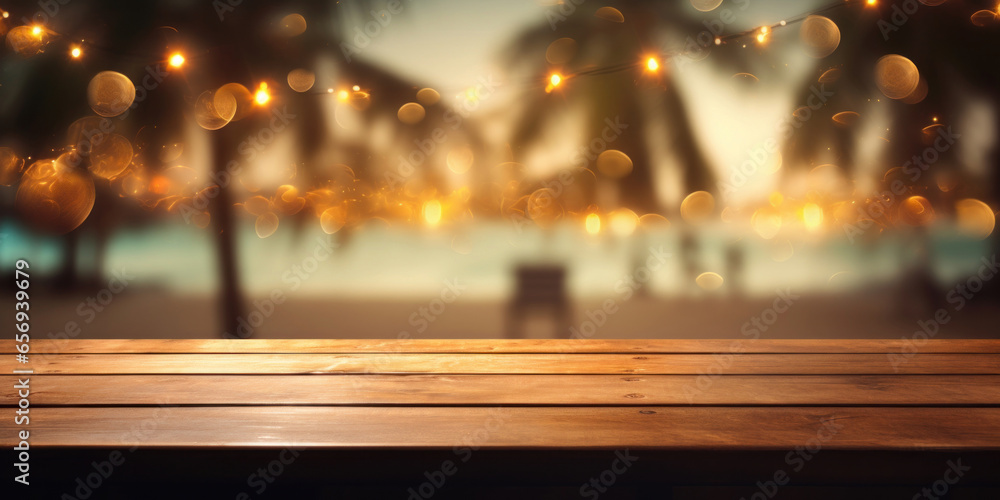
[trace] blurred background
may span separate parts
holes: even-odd
[[[31,319],[36,338],[851,338],[996,337],[997,304],[995,215],[999,190],[998,4],[963,0],[792,2],[762,0],[596,1],[592,0],[257,2],[2,2],[0,73],[0,265],[12,273],[17,258],[31,263]],[[7,281],[0,306],[13,308],[13,285]]]

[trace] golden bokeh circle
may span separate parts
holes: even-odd
[[[34,163],[25,171],[15,196],[15,206],[25,221],[34,228],[47,232],[58,234],[68,233],[84,222],[89,215],[95,203],[96,193],[93,179],[84,171],[70,165],[71,153],[67,153],[54,160],[41,160]]]
[[[824,16],[810,15],[802,22],[800,29],[800,38],[807,53],[814,58],[823,58],[828,56],[834,52],[838,47],[841,40],[841,34],[837,25],[830,19]]]
[[[986,239],[995,230],[995,214],[991,207],[982,201],[975,199],[962,199],[955,204],[957,223],[960,232],[967,236],[980,240]]]
[[[397,113],[398,118],[401,122],[412,125],[418,123],[423,120],[426,114],[424,107],[417,103],[413,102],[409,102],[400,107]]]
[[[881,57],[876,63],[875,72],[876,85],[883,94],[892,99],[903,99],[909,96],[917,89],[920,79],[919,71],[915,64],[907,58],[897,54],[892,54]]]
[[[622,13],[617,9],[609,6],[599,8],[595,13],[595,16],[602,19],[612,22],[617,23],[624,23],[624,17]]]
[[[291,89],[297,92],[306,92],[314,86],[316,78],[315,73],[306,69],[298,68],[289,72],[287,76],[287,83]]]
[[[107,179],[111,179],[121,174],[129,165],[132,161],[133,155],[133,148],[129,140],[118,134],[111,134],[103,137],[92,146],[90,154],[91,161],[89,168],[95,175]]]
[[[713,214],[715,207],[715,200],[712,194],[706,191],[695,191],[686,196],[681,204],[680,210],[682,218],[687,222],[693,224],[699,224],[707,221]]]
[[[623,151],[613,150],[606,150],[600,153],[596,161],[597,168],[600,173],[611,178],[620,178],[626,176],[632,172],[633,168],[633,162]]]
[[[104,117],[112,117],[120,115],[132,105],[136,93],[134,85],[125,75],[112,71],[103,71],[94,76],[88,85],[87,91],[88,101],[92,110],[97,114]]]

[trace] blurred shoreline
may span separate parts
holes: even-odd
[[[917,322],[932,319],[936,308],[907,311],[890,291],[874,289],[862,294],[803,294],[783,312],[766,313],[780,296],[756,297],[662,298],[641,294],[619,302],[618,311],[608,316],[589,338],[717,338],[750,339],[746,325],[757,317],[761,338],[910,338],[920,329]],[[503,338],[507,302],[459,298],[435,314],[428,312],[433,296],[423,300],[320,299],[305,297],[287,297],[255,326],[252,338],[399,338],[404,331],[411,338]],[[75,322],[80,329],[74,338],[221,338],[221,330],[216,299],[206,296],[177,296],[161,290],[149,289],[123,292],[97,311],[86,304],[87,295],[64,294],[56,295],[38,291],[31,296],[33,338],[52,338],[67,330],[67,323]],[[975,296],[961,311],[952,311],[949,305],[950,321],[940,327],[934,338],[1000,338],[994,297]],[[578,328],[595,316],[603,301],[585,299],[572,302],[573,327]],[[569,338],[569,332],[554,333],[553,325],[541,315],[527,323],[526,338]],[[262,296],[247,297],[247,314],[253,313],[267,299]],[[13,300],[6,296],[0,300],[0,307],[13,310]]]

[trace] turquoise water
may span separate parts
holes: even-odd
[[[238,255],[244,287],[253,295],[293,287],[302,295],[393,298],[422,297],[439,294],[445,280],[459,280],[469,298],[493,299],[507,296],[511,286],[511,268],[523,262],[559,262],[569,267],[569,291],[575,298],[604,297],[612,293],[617,283],[648,259],[651,245],[670,255],[655,269],[647,286],[651,292],[666,295],[698,293],[681,265],[677,232],[670,230],[623,239],[605,235],[593,237],[575,227],[564,226],[548,231],[526,227],[520,233],[513,225],[500,222],[478,222],[468,227],[436,228],[370,226],[357,231],[346,242],[310,226],[299,233],[286,226],[267,239],[258,239],[250,221],[239,225]],[[699,271],[717,272],[730,284],[741,282],[748,294],[771,294],[777,286],[803,290],[843,291],[891,281],[913,262],[914,241],[899,235],[880,235],[875,244],[849,243],[846,238],[835,236],[819,240],[791,241],[792,256],[777,262],[773,242],[747,237],[736,243],[744,254],[743,274],[726,269],[725,251],[735,236],[721,227],[699,232]],[[182,294],[211,293],[217,284],[213,232],[180,223],[162,223],[148,228],[121,230],[110,239],[104,271],[124,270],[136,276],[136,283],[161,286]],[[989,250],[988,243],[965,240],[943,225],[931,231],[934,274],[945,283],[973,274]],[[8,270],[15,258],[28,256],[36,273],[49,274],[59,267],[61,251],[55,239],[28,235],[9,224],[2,226],[3,239],[0,260]],[[93,241],[83,232],[78,264],[85,270],[93,255]],[[329,258],[322,246],[337,245]]]

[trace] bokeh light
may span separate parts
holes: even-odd
[[[170,67],[177,69],[181,68],[185,62],[185,58],[182,54],[178,52],[174,52],[169,56],[168,63]]]
[[[608,217],[610,231],[617,236],[622,237],[626,237],[632,235],[638,226],[639,222],[639,217],[631,210],[627,208],[621,208],[611,212]]]
[[[421,105],[426,106],[432,106],[438,103],[441,97],[439,93],[435,90],[431,88],[423,88],[418,91],[416,95],[417,100]]]
[[[914,226],[929,226],[935,219],[935,211],[929,201],[923,196],[914,195],[906,198],[899,206],[899,218],[901,222]]]
[[[20,56],[26,57],[34,55],[42,52],[46,45],[48,40],[45,32],[36,27],[22,26],[17,26],[6,32],[6,39],[8,44],[14,52]]]
[[[919,71],[914,63],[907,58],[896,54],[882,56],[877,62],[875,69],[875,77],[877,86],[884,95],[892,99],[903,99],[910,95],[917,89],[920,79]]]
[[[132,162],[133,148],[129,140],[118,134],[110,134],[94,144],[91,150],[90,157],[91,161],[89,168],[95,175],[107,179],[111,179],[121,174]]]
[[[295,13],[289,14],[282,18],[278,26],[278,31],[279,35],[287,37],[293,37],[303,34],[307,29],[307,24],[306,20],[302,15]]]
[[[810,15],[802,23],[800,29],[800,38],[807,53],[814,58],[823,58],[828,56],[834,52],[839,46],[841,38],[841,34],[839,28],[833,21],[824,16]]]
[[[440,224],[442,217],[442,206],[440,201],[436,200],[429,200],[423,204],[422,212],[424,220],[428,225],[433,226]]]
[[[306,69],[299,68],[289,72],[287,76],[287,83],[291,89],[297,92],[306,92],[314,86],[316,78],[315,73]]]
[[[257,217],[255,224],[255,231],[258,237],[263,239],[272,235],[277,231],[279,224],[279,219],[277,215],[272,212],[267,212]]]
[[[824,220],[824,212],[821,206],[814,203],[806,203],[802,209],[802,216],[803,222],[807,230],[811,231],[815,231],[821,228]]]
[[[98,115],[106,117],[113,117],[121,114],[130,107],[135,98],[136,92],[134,85],[125,75],[112,71],[103,71],[94,76],[89,83],[87,90],[88,101],[92,110]]]
[[[700,224],[709,220],[713,215],[715,208],[715,200],[712,194],[706,191],[697,191],[691,193],[685,197],[681,204],[680,210],[682,219],[691,224]]]
[[[623,14],[618,9],[609,6],[599,7],[595,13],[596,17],[612,22],[617,23],[624,23],[625,20]]]
[[[615,179],[624,177],[630,174],[633,169],[633,162],[626,154],[618,150],[609,149],[604,151],[598,155],[596,162],[597,169],[603,175]]]
[[[721,5],[723,0],[690,0],[691,5],[697,10],[701,12],[709,12],[717,8]]]
[[[601,229],[601,219],[599,215],[595,213],[591,213],[586,216],[585,221],[585,229],[588,234],[595,235],[599,233]]]
[[[195,103],[194,109],[196,122],[203,128],[207,130],[217,130],[228,124],[233,118],[237,108],[237,103],[233,94],[227,91],[214,91],[208,90],[201,93]]]
[[[0,147],[0,186],[10,186],[17,182],[21,175],[23,168],[24,160],[16,155],[13,149],[6,147]]]
[[[957,202],[955,206],[956,215],[959,231],[968,237],[979,240],[985,239],[991,235],[995,228],[995,212],[985,203],[976,199],[962,199]]]
[[[264,105],[268,103],[271,99],[271,95],[266,82],[261,82],[257,90],[254,94],[254,102],[259,105]]]
[[[409,102],[401,106],[397,112],[397,116],[400,121],[406,124],[413,125],[419,123],[425,118],[426,112],[424,107],[417,103],[413,102]]]
[[[720,274],[713,272],[704,272],[696,277],[696,284],[702,289],[706,291],[713,291],[721,288],[724,283],[724,279]]]
[[[65,234],[80,226],[89,215],[95,203],[96,195],[94,182],[89,175],[71,165],[77,161],[69,152],[54,160],[41,160],[34,163],[24,172],[15,196],[15,206],[25,221],[35,228],[55,234]]]

